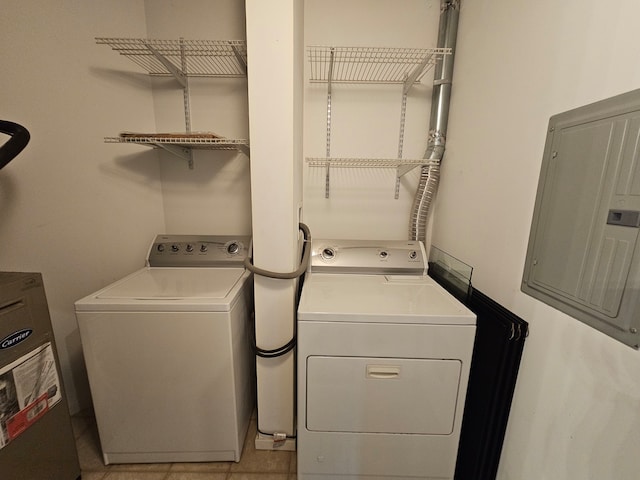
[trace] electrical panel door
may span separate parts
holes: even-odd
[[[523,291],[633,347],[638,348],[640,265],[640,252],[636,252],[640,222],[640,90],[553,116],[550,120],[523,280]]]

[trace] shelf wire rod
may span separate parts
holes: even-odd
[[[223,63],[220,58],[217,57],[210,60],[210,67],[212,71],[217,72],[218,77],[219,76],[225,76],[230,74],[231,72],[229,70],[228,66]]]
[[[389,56],[390,55],[388,51],[384,51],[381,55],[382,59],[377,63],[378,67],[377,77],[375,77],[381,81],[385,79],[390,79],[392,80],[398,77],[401,73],[403,69],[403,63],[391,62]]]
[[[149,55],[137,55],[134,57],[128,57],[144,69],[154,74],[166,74],[167,72],[166,68],[163,68],[163,64],[156,59],[152,53]]]
[[[360,65],[359,70],[356,76],[357,77],[373,80],[377,79],[378,71],[380,68],[380,64],[370,58],[369,48],[365,48],[359,52],[359,60],[358,65]]]
[[[310,74],[310,79],[313,80],[317,78],[316,71],[316,63],[320,63],[315,60],[316,56],[315,51],[312,47],[307,47],[307,56],[309,64]]]
[[[368,67],[366,75],[369,79],[373,81],[377,81],[382,78],[384,78],[385,72],[389,70],[390,65],[385,63],[384,61],[381,61],[385,56],[384,52],[379,52],[374,57],[373,61],[368,62],[369,67]]]
[[[365,50],[359,48],[354,51],[353,59],[348,57],[352,57],[348,54],[346,60],[347,65],[351,65],[352,71],[349,80],[353,80],[357,78],[362,78],[366,79],[370,78],[373,65],[371,62],[363,61],[365,57]]]
[[[220,56],[215,56],[211,61],[217,71],[221,72],[223,75],[227,74],[231,74],[235,70],[231,66],[230,60],[226,57]]]
[[[393,71],[398,67],[391,62],[389,62],[389,57],[388,53],[386,49],[381,50],[373,52],[373,58],[371,58],[371,64],[375,67],[374,72],[371,76],[370,80],[375,81],[384,81],[385,78],[389,78],[390,75],[394,75]]]
[[[234,71],[238,73],[243,76],[246,76],[248,67],[244,57],[243,58],[238,51],[238,55],[229,56],[226,60],[229,66],[229,70],[232,72]]]
[[[203,60],[203,58],[199,56],[194,56],[193,54],[189,56],[188,65],[188,69],[193,76],[193,72],[197,72],[206,73],[210,70]]]

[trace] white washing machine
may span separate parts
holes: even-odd
[[[249,326],[253,300],[252,275],[242,266],[249,249],[250,237],[159,235],[151,246],[146,267],[76,302],[75,306],[103,455],[105,464],[120,463],[239,461],[244,440],[254,406],[254,360],[250,345]]]
[[[298,479],[439,479],[453,479],[476,327],[476,316],[426,275],[426,256],[421,242],[403,241],[347,241],[315,240],[312,245],[311,267],[304,284],[298,312]]]

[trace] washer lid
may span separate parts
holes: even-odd
[[[76,310],[141,310],[174,311],[188,310],[199,311],[229,311],[246,278],[251,274],[243,268],[157,268],[153,267],[140,270],[76,302]]]
[[[306,277],[298,312],[298,321],[332,321],[419,324],[462,325],[476,325],[476,316],[428,276],[408,276],[317,274],[312,273]]]

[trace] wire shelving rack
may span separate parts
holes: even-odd
[[[193,160],[192,149],[223,150],[238,150],[249,156],[249,145],[246,139],[227,139],[212,135],[206,137],[198,133],[192,135],[189,83],[188,77],[240,78],[246,77],[247,65],[247,55],[246,42],[238,40],[187,40],[182,38],[173,40],[130,38],[95,37],[96,43],[110,46],[112,50],[128,58],[152,76],[173,76],[183,89],[183,98],[185,122],[185,134],[158,134],[122,135],[118,137],[105,137],[105,143],[131,143],[161,148],[179,157],[187,160],[189,168],[193,168]]]
[[[403,149],[407,96],[412,87],[416,84],[446,55],[451,54],[451,48],[406,48],[370,47],[309,46],[307,50],[310,67],[310,83],[327,83],[326,146],[326,158],[306,158],[308,166],[325,168],[325,198],[329,198],[330,188],[330,171],[331,167],[350,168],[396,168],[395,199],[399,197],[400,177],[417,167],[425,165],[429,162],[423,159],[403,159]],[[332,84],[393,84],[402,85],[400,120],[397,159],[366,158],[335,158],[331,156],[331,126]]]

